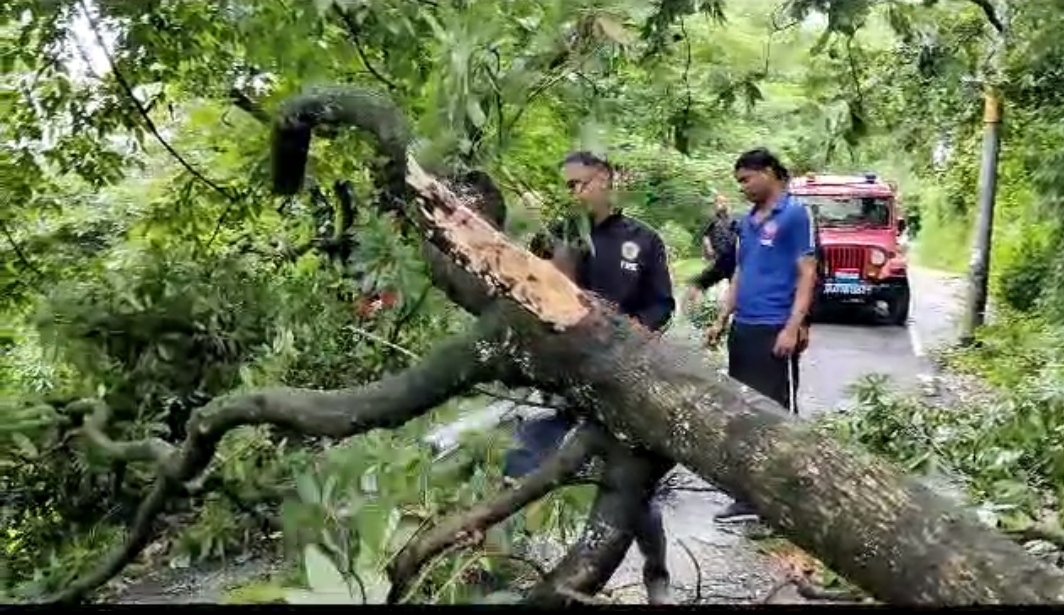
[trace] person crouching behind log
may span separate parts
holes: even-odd
[[[662,331],[669,322],[676,308],[664,243],[659,234],[644,224],[623,214],[614,204],[612,191],[613,169],[606,161],[588,152],[573,152],[565,158],[562,166],[567,187],[576,200],[586,207],[591,218],[590,249],[572,248],[573,243],[547,236],[534,241],[533,252],[552,260],[578,284],[614,305],[620,313],[626,315],[652,331]],[[575,421],[564,412],[548,418],[522,421],[516,430],[517,447],[506,454],[504,474],[515,479],[533,471],[559,444]],[[671,603],[670,581],[666,563],[666,538],[659,508],[651,496],[636,533],[636,540],[645,558],[644,578],[650,604]],[[553,229],[551,235],[558,235],[562,229]]]
[[[740,221],[737,265],[717,322],[707,330],[707,344],[715,344],[731,320],[727,342],[729,375],[797,414],[799,357],[808,340],[808,315],[812,303],[816,277],[815,230],[809,210],[787,193],[788,171],[776,157],[765,149],[755,149],[740,155],[734,166],[735,176],[745,196],[754,206]],[[719,522],[756,516],[747,503],[737,501],[716,517]]]

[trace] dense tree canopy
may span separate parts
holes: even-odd
[[[984,86],[1000,89],[1007,109],[993,268],[996,297],[1010,308],[1063,319],[1056,216],[1064,185],[1057,156],[1061,44],[1052,37],[1063,17],[1052,2],[809,0],[696,1],[502,1],[130,2],[9,0],[0,16],[0,198],[0,311],[0,489],[5,493],[0,519],[7,532],[0,592],[29,599],[60,590],[95,566],[101,551],[118,543],[154,476],[151,465],[119,461],[82,437],[94,427],[116,441],[151,438],[180,443],[191,411],[230,391],[277,385],[324,389],[367,383],[431,353],[440,337],[470,328],[471,319],[431,283],[423,247],[401,222],[395,199],[406,181],[371,140],[343,131],[312,142],[305,192],[290,197],[271,194],[271,125],[289,100],[310,88],[352,83],[387,93],[411,123],[385,127],[411,137],[411,153],[426,169],[457,187],[475,185],[482,170],[500,187],[507,205],[503,229],[519,243],[569,209],[556,171],[564,153],[578,146],[606,154],[620,166],[627,207],[662,230],[674,264],[697,255],[696,232],[710,187],[735,195],[730,170],[737,152],[761,144],[780,151],[794,171],[875,169],[899,181],[909,218],[922,229],[921,259],[946,268],[964,265],[975,200]],[[394,432],[375,431],[339,445],[249,426],[224,438],[208,484],[192,488],[194,505],[167,513],[193,525],[168,532],[170,558],[215,559],[278,527],[310,571],[322,555],[361,580],[381,573],[388,559],[423,521],[470,504],[499,489],[498,439],[491,433],[441,464],[417,441],[429,422],[458,412],[457,401]],[[578,485],[541,500],[471,555],[447,551],[407,599],[465,602],[477,598],[458,578],[476,568],[520,580],[530,571],[494,556],[536,531],[572,532],[590,496]],[[514,394],[481,388],[477,395],[503,399]]]

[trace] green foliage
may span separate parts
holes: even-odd
[[[1064,330],[1042,317],[1010,313],[1006,310],[980,332],[975,346],[951,351],[942,358],[952,371],[976,378],[975,383],[964,384],[959,397],[948,404],[913,399],[887,393],[883,379],[870,378],[856,387],[859,408],[826,420],[822,425],[829,432],[902,464],[913,473],[940,472],[959,479],[984,520],[1009,532],[1021,532],[1035,525],[1050,535],[1064,526],[1062,499],[1064,495],[1064,388],[1060,387],[1064,379]]]
[[[923,220],[920,260],[957,270],[965,265],[977,183],[980,101],[969,77],[987,71],[988,18],[974,3],[778,2],[663,1],[454,3],[185,1],[152,5],[14,0],[0,18],[0,203],[0,323],[0,524],[8,535],[0,565],[0,591],[23,598],[61,587],[117,539],[150,478],[151,468],[115,463],[86,446],[70,399],[101,396],[115,410],[110,437],[180,439],[189,413],[208,399],[232,390],[278,384],[316,388],[355,386],[403,366],[432,343],[469,322],[430,287],[416,247],[373,209],[378,168],[367,143],[355,134],[315,141],[308,164],[313,186],[349,179],[355,195],[353,224],[339,204],[313,195],[279,201],[267,193],[269,120],[278,102],[310,85],[355,82],[386,90],[413,121],[416,154],[430,169],[488,169],[510,204],[506,230],[519,238],[574,210],[557,173],[564,152],[579,147],[605,154],[620,167],[621,204],[663,234],[679,281],[687,278],[712,189],[740,202],[730,168],[738,152],[761,144],[781,152],[794,171],[876,171],[899,182],[907,215]],[[430,421],[456,412],[449,408],[392,434],[373,434],[345,443],[308,442],[291,434],[244,428],[226,436],[211,474],[227,489],[197,495],[192,508],[172,512],[188,529],[167,536],[166,546],[179,564],[230,556],[260,533],[258,516],[284,511],[283,543],[304,574],[302,594],[281,582],[256,600],[377,602],[382,568],[411,525],[471,503],[499,488],[497,442],[491,436],[440,462],[415,442]],[[1003,466],[953,453],[934,454],[973,476],[972,488],[1001,500],[1004,467],[1033,490],[1049,489],[1059,469],[1040,453],[1017,457],[1011,438],[1029,428],[1028,445],[1056,447],[1052,426],[1051,375],[1029,384],[1024,374],[1044,373],[1064,312],[1059,258],[1061,194],[1058,13],[1048,0],[1014,6],[1009,41],[996,77],[1009,103],[1000,178],[993,290],[1010,309],[1042,312],[1045,317],[987,332],[979,361],[993,382],[1025,392],[986,422]],[[588,489],[569,489],[530,507],[476,550],[453,554],[431,565],[410,599],[443,603],[466,602],[490,591],[474,582],[486,573],[521,584],[529,574],[501,556],[531,534],[547,532],[568,540],[588,503]],[[955,415],[866,396],[867,415],[854,415],[851,435],[875,449],[915,463]],[[339,240],[351,254],[300,249],[323,238]],[[385,291],[399,296],[398,304],[369,314],[365,304]],[[953,437],[961,448],[979,440],[973,418]],[[715,307],[706,300],[692,318],[702,324]]]
[[[856,386],[859,406],[844,414],[828,418],[819,426],[827,432],[897,462],[906,470],[917,474],[932,473],[955,477],[961,482],[969,501],[977,505],[983,521],[1009,532],[1019,532],[1037,524],[1059,526],[1061,487],[1064,483],[1064,460],[1058,453],[1064,443],[1061,439],[1060,399],[1051,381],[1033,380],[1022,388],[1005,393],[998,399],[984,398],[973,404],[934,404],[906,398],[887,392],[883,379],[870,378]]]

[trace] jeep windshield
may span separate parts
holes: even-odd
[[[810,195],[800,196],[796,195],[797,199],[813,211],[821,227],[887,228],[890,224],[890,203],[888,199],[873,197],[857,197]]]

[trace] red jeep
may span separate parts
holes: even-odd
[[[896,200],[896,188],[892,183],[884,182],[871,173],[857,176],[808,175],[794,178],[789,186],[791,194],[810,208],[817,221],[821,248],[822,272],[818,282],[817,303],[870,305],[885,312],[892,324],[902,326],[907,324],[910,308],[910,294],[904,250],[899,248],[899,239],[905,228]]]

